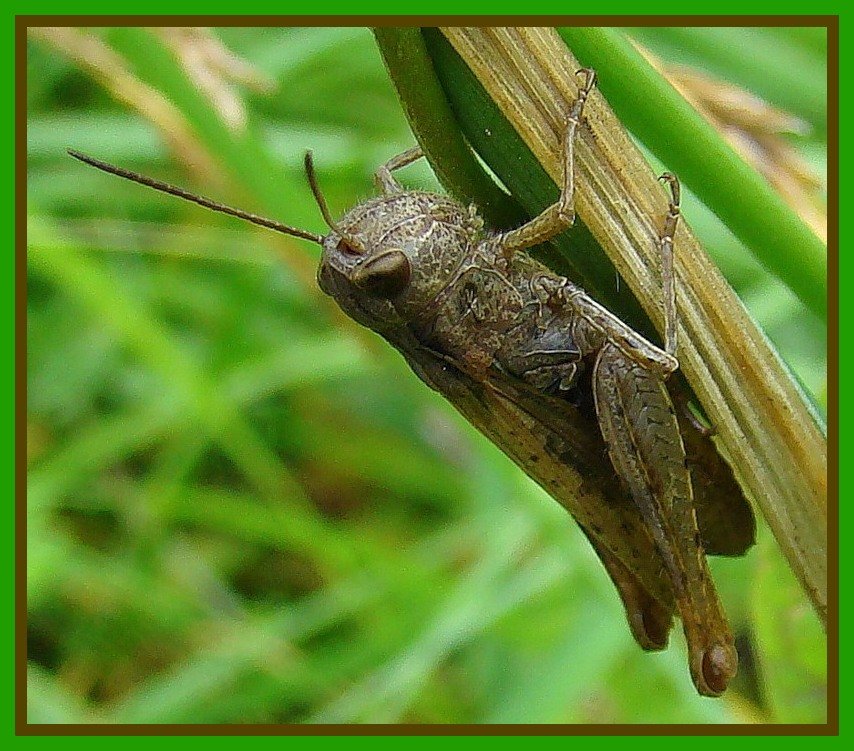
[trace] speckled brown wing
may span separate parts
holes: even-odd
[[[563,399],[543,395],[517,379],[495,372],[487,382],[476,382],[444,359],[426,350],[408,353],[406,348],[398,346],[416,373],[432,388],[443,394],[463,415],[571,513],[594,543],[597,552],[605,551],[635,575],[638,584],[648,595],[648,599],[667,605],[673,601],[671,588],[643,520],[616,477],[597,426],[579,410]]]
[[[701,433],[691,422],[681,409],[676,408],[694,491],[694,502],[703,546],[707,555],[732,556],[742,556],[755,542],[756,523],[752,509],[736,480],[730,467],[718,452],[713,439]],[[666,384],[675,404],[685,404],[690,398],[690,392],[680,378],[671,378]]]

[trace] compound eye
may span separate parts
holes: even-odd
[[[390,299],[402,293],[409,284],[411,277],[411,265],[407,256],[401,250],[390,250],[367,260],[354,271],[352,278],[353,284],[362,290],[373,296]]]
[[[345,254],[354,256],[360,254],[358,250],[349,242],[345,238],[341,238],[336,246],[336,250]]]

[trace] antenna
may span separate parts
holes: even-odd
[[[366,252],[363,243],[353,235],[344,231],[332,219],[324,196],[319,186],[314,167],[312,151],[308,150],[305,154],[304,159],[304,167],[310,187],[323,217],[330,229],[339,234],[348,247],[350,252],[357,254],[363,254]]]
[[[197,204],[209,209],[245,220],[281,233],[308,240],[322,245],[323,236],[274,221],[258,215],[237,209],[190,192],[178,187],[99,160],[69,148],[66,152],[74,158],[100,170]],[[327,219],[328,211],[324,203],[319,205],[328,224],[334,229],[334,225]],[[319,194],[319,190],[309,177],[316,198]]]

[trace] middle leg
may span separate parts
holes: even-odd
[[[516,251],[525,249],[549,240],[573,225],[575,219],[574,200],[574,148],[576,135],[585,103],[590,93],[595,86],[596,77],[593,69],[583,69],[579,72],[585,73],[585,83],[581,88],[567,118],[563,147],[563,176],[561,192],[558,201],[547,208],[535,218],[518,228],[499,235],[499,244],[506,256],[510,256]]]

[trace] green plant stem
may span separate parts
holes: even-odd
[[[372,30],[388,71],[398,91],[411,92],[412,96],[404,96],[401,100],[414,132],[438,178],[450,193],[464,203],[478,196],[478,205],[488,221],[494,225],[520,223],[524,220],[520,207],[490,179],[478,163],[459,130],[445,94],[434,72],[420,28],[381,28]]]

